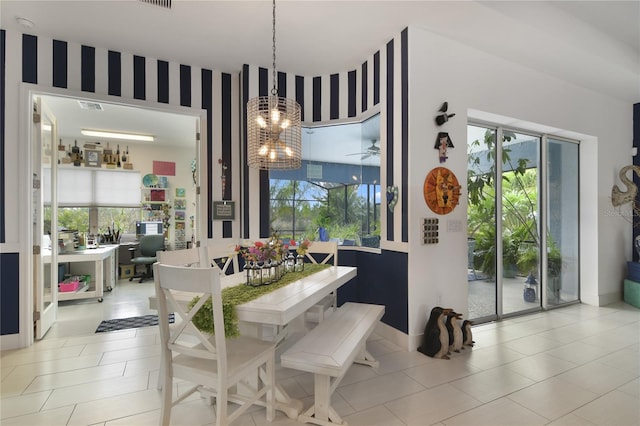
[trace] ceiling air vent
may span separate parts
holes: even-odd
[[[95,111],[102,111],[104,110],[101,104],[96,102],[84,101],[78,100],[78,103],[81,109]]]
[[[152,5],[169,9],[171,9],[172,5],[172,0],[138,0],[139,2],[148,4]]]

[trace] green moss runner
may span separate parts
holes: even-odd
[[[222,300],[225,328],[225,335],[227,338],[239,336],[238,321],[235,306],[248,302],[277,289],[285,286],[299,279],[311,275],[331,266],[327,264],[305,264],[304,271],[298,272],[288,272],[279,280],[272,284],[254,287],[243,284],[226,288],[222,290]],[[193,323],[200,330],[212,334],[214,333],[211,298],[200,308],[200,309],[193,319]],[[189,308],[193,307],[200,298],[196,296],[189,304]]]

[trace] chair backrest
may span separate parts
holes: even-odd
[[[217,362],[218,379],[222,380],[227,374],[227,361],[220,279],[220,273],[217,268],[207,267],[194,267],[167,265],[160,263],[154,263],[154,275],[162,350],[166,351],[164,359],[169,361],[174,355],[181,354]],[[215,334],[213,338],[197,329],[192,320],[195,314],[210,297],[212,301],[212,321],[214,325]],[[187,294],[200,297],[198,302],[191,308],[183,302]],[[175,312],[175,324],[169,325],[169,312]],[[180,292],[176,298],[175,292]]]
[[[323,242],[321,241],[313,241],[309,247],[306,253],[306,257],[313,263],[318,264],[316,263],[324,264],[328,263],[333,258],[333,265],[336,266],[338,265],[338,246],[336,242],[330,241]],[[326,255],[324,256],[312,256],[315,254]]]
[[[236,242],[228,242],[208,241],[202,246],[206,249],[205,254],[206,258],[209,260],[209,264],[212,264],[220,268],[222,274],[226,274],[231,273],[230,267],[232,266],[233,273],[237,273],[241,272],[237,253],[235,250],[236,246]]]
[[[158,252],[157,257],[158,262],[164,264],[178,266],[206,266],[206,264],[201,265],[199,249],[195,247],[187,249],[168,251],[164,251]]]
[[[164,250],[164,236],[160,234],[155,235],[144,235],[140,238],[139,247],[140,252],[141,256],[148,257],[156,257],[156,252]]]

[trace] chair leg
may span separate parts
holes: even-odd
[[[170,422],[170,418],[173,401],[173,391],[172,380],[171,376],[164,370],[164,377],[162,391],[161,423],[161,425],[165,426],[169,426]],[[162,366],[161,369],[165,369]]]
[[[228,389],[219,389],[216,398],[216,405],[215,409],[216,415],[216,426],[227,426],[228,424],[227,416],[228,402]]]
[[[267,362],[266,367],[266,374],[268,382],[268,388],[266,396],[266,420],[269,422],[273,421],[275,414],[275,360],[272,356]]]

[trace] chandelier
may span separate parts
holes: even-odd
[[[250,99],[247,104],[247,126],[248,148],[247,163],[249,167],[266,170],[275,169],[300,169],[302,160],[301,137],[301,107],[295,100],[279,97],[276,85],[276,35],[275,31],[276,19],[275,0],[273,0],[273,28],[272,32],[273,50],[273,62],[272,75],[273,85],[270,96],[261,96]]]

